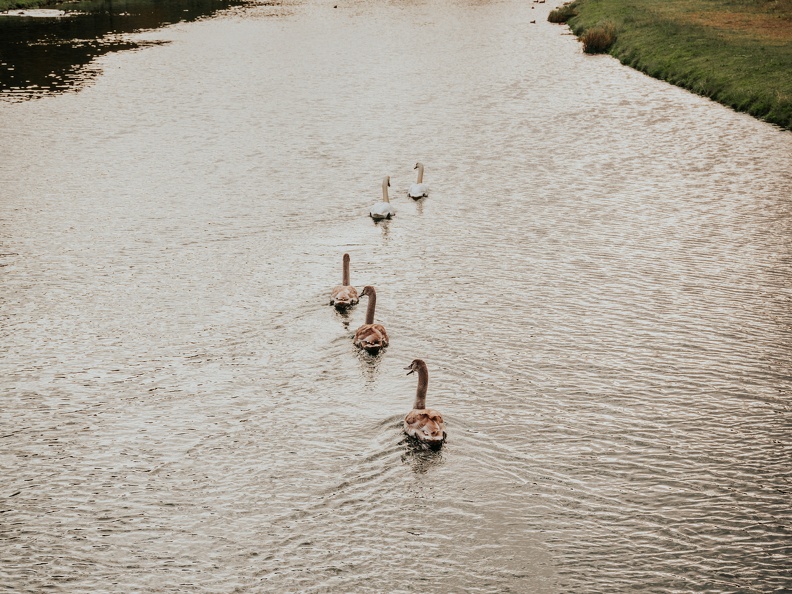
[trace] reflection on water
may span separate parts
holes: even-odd
[[[354,309],[354,306],[346,309],[339,309],[333,308],[336,316],[341,322],[344,328],[348,330],[350,326],[351,314],[352,309]]]
[[[361,375],[369,386],[373,385],[377,380],[381,364],[387,350],[387,348],[381,350],[375,354],[371,354],[364,350],[355,348],[356,354],[359,364]]]
[[[110,52],[135,49],[158,44],[152,41],[132,41],[125,34],[158,28],[173,23],[196,20],[231,6],[242,4],[244,0],[100,0],[65,3],[65,16],[54,18],[32,18],[0,15],[0,99],[16,101],[40,97],[53,93],[79,89],[101,73],[92,63],[96,58]]]
[[[0,102],[0,311],[0,576],[11,591],[134,592],[786,592],[792,590],[789,571],[792,359],[792,135],[623,67],[608,56],[585,56],[566,29],[544,22],[551,4],[514,0],[300,0],[288,6],[248,5],[136,37],[167,42],[144,51],[107,53],[93,63],[104,71],[87,93],[51,93],[38,101]],[[354,348],[351,335],[365,321],[366,301],[342,314],[328,305],[344,252],[351,254],[353,285],[377,287],[376,319],[389,331],[390,345],[375,357]],[[414,401],[417,380],[403,369],[417,357],[431,370],[427,404],[444,415],[449,439],[440,453],[405,444],[401,426]],[[385,172],[390,173],[396,218],[376,224],[367,216]],[[432,196],[417,202],[406,195],[418,159],[431,169]],[[101,51],[85,32],[60,37],[88,40],[80,52]]]
[[[380,229],[381,233],[382,241],[387,242],[390,237],[391,224],[394,219],[381,219],[379,220],[373,220],[373,224]]]
[[[443,463],[443,450],[432,449],[428,445],[410,437],[406,437],[398,444],[404,447],[404,452],[401,457],[402,462],[409,465],[412,471],[417,474],[426,474],[436,467]],[[443,447],[447,450],[449,447],[447,440]]]

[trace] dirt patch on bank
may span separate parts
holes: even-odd
[[[688,22],[702,26],[744,33],[759,38],[771,39],[777,41],[792,41],[792,16],[761,13],[729,12],[707,12],[691,13],[687,15]]]

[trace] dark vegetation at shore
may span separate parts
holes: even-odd
[[[571,18],[577,15],[577,11],[575,7],[574,3],[567,3],[551,11],[548,16],[548,21],[552,23],[566,23]]]
[[[608,52],[625,64],[661,79],[788,129],[792,130],[792,0],[577,0],[552,11],[547,19],[553,22],[566,22],[583,43],[586,53]]]
[[[584,52],[589,54],[600,53],[607,53],[616,40],[616,26],[611,22],[605,22],[592,27],[583,32],[580,38],[583,44]]]
[[[6,11],[16,9],[28,9],[45,7],[50,7],[56,3],[49,0],[0,0],[0,11]]]

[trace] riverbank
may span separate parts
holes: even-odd
[[[605,50],[626,65],[782,127],[792,130],[792,0],[677,0],[673,2],[658,2],[654,0],[577,0],[568,7],[568,25],[579,38],[600,27],[614,31],[614,42]]]

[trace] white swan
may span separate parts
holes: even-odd
[[[389,219],[397,213],[389,202],[388,191],[387,189],[390,185],[390,176],[385,176],[382,185],[383,201],[373,205],[370,210],[370,215],[374,220]]]
[[[409,196],[415,199],[421,198],[427,196],[429,191],[429,187],[428,184],[423,183],[424,165],[418,161],[413,169],[418,169],[417,183],[411,184],[408,192]]]
[[[427,409],[425,405],[428,382],[428,370],[424,361],[416,358],[406,369],[410,370],[407,375],[417,371],[419,378],[415,402],[412,410],[406,416],[404,420],[404,432],[409,436],[434,449],[440,448],[446,437],[443,418],[439,412],[431,409]]]
[[[355,288],[350,285],[350,257],[346,252],[343,256],[343,266],[342,285],[336,286],[332,289],[330,304],[337,309],[341,310],[358,303],[358,294]]]

